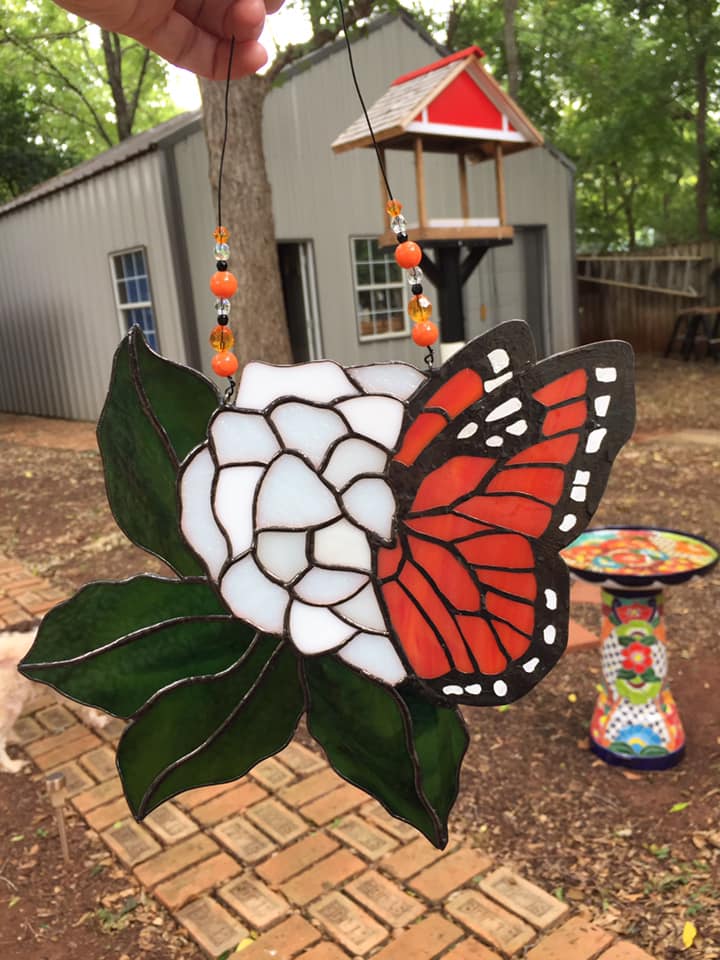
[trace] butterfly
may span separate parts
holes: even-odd
[[[634,421],[633,353],[628,344],[614,340],[582,347],[536,363],[532,338],[526,323],[510,320],[466,345],[429,378],[408,401],[399,446],[388,468],[388,482],[396,499],[395,540],[375,550],[374,575],[391,639],[408,674],[435,698],[474,705],[498,705],[512,702],[531,690],[556,663],[567,645],[569,577],[559,552],[583,531],[599,504],[614,458],[631,433]]]

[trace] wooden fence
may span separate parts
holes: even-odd
[[[629,341],[637,352],[662,353],[671,334],[677,313],[694,305],[720,305],[720,242],[707,242],[655,248],[636,253],[638,258],[672,258],[679,261],[685,258],[704,258],[695,274],[699,281],[695,286],[697,297],[690,297],[686,294],[659,293],[647,288],[645,280],[641,287],[610,280],[604,281],[598,277],[619,275],[606,269],[595,271],[597,278],[587,279],[591,271],[587,258],[578,258],[579,327],[581,344],[612,337]],[[626,266],[632,255],[617,256]],[[630,268],[627,272],[632,279],[633,272]]]

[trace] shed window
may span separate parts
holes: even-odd
[[[151,293],[147,262],[144,248],[138,248],[125,252],[111,255],[116,302],[121,320],[123,334],[136,324],[142,329],[149,345],[155,350],[159,350]]]
[[[406,312],[407,296],[407,285],[404,281],[403,272],[395,261],[392,250],[384,250],[380,248],[376,239],[369,237],[356,237],[351,239],[356,314],[359,340],[364,341],[409,335],[409,319]]]

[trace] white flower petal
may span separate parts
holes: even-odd
[[[277,458],[269,467],[261,483],[256,506],[256,526],[258,530],[269,527],[285,527],[289,529],[303,529],[325,523],[339,514],[339,508],[334,496],[313,471],[296,455],[284,454]]]
[[[321,565],[334,568],[340,567],[370,571],[372,563],[370,547],[365,532],[343,518],[335,523],[317,530],[314,536],[314,560]]]
[[[335,649],[347,641],[358,629],[345,623],[335,616],[328,608],[308,605],[295,599],[291,606],[289,620],[290,639],[299,651],[307,655],[322,653]]]
[[[428,378],[415,367],[409,364],[401,362],[390,362],[356,366],[347,368],[347,375],[367,394],[388,394],[404,401],[415,392]]]
[[[215,492],[215,513],[218,520],[227,533],[231,543],[233,557],[244,553],[250,548],[253,538],[253,502],[258,483],[266,469],[261,466],[232,466],[220,469]]]
[[[386,468],[388,456],[383,450],[367,441],[355,438],[348,438],[337,444],[323,473],[323,477],[337,489],[341,489],[359,475],[369,473],[383,474]]]
[[[342,498],[345,508],[358,523],[366,529],[374,532],[386,540],[390,538],[392,533],[392,524],[396,507],[391,489],[383,479],[365,478],[354,482],[345,492]]]
[[[338,652],[338,656],[352,666],[390,685],[396,685],[406,678],[406,671],[392,644],[387,637],[374,634],[362,633],[351,640]]]
[[[308,566],[306,551],[307,535],[303,532],[279,531],[267,531],[258,534],[256,554],[259,565],[269,574],[284,582],[289,583]]]
[[[289,402],[277,406],[270,417],[279,431],[286,450],[294,450],[302,453],[319,468],[331,444],[347,434],[347,427],[339,415],[326,408],[317,407],[304,403]]]
[[[349,422],[354,432],[376,441],[389,450],[395,448],[401,429],[405,406],[399,401],[389,397],[373,396],[363,396],[341,402],[337,406]]]
[[[211,440],[220,466],[229,463],[268,463],[280,450],[277,439],[262,415],[226,410],[215,417],[210,428]]]
[[[295,585],[295,592],[299,598],[309,603],[324,605],[340,603],[357,592],[368,579],[367,575],[347,570],[330,570],[314,567]]]
[[[330,361],[315,361],[308,363],[286,366],[273,365],[260,362],[252,362],[246,365],[242,374],[235,402],[237,407],[252,410],[262,410],[280,398],[304,399],[320,403],[331,403],[340,398],[355,396],[359,392],[345,374],[340,366]]]
[[[235,616],[268,633],[282,634],[284,627],[284,618],[289,598],[285,590],[266,578],[258,568],[251,556],[246,556],[231,566],[220,582],[221,595]]]
[[[376,593],[373,585],[369,583],[366,587],[350,599],[341,604],[335,606],[335,612],[366,630],[383,632],[387,629],[383,615],[378,603]]]
[[[208,448],[204,446],[200,451],[187,461],[183,469],[179,490],[181,503],[180,527],[184,536],[190,545],[203,559],[211,576],[216,579],[227,557],[227,544],[211,510],[211,491],[214,478],[215,466]]]

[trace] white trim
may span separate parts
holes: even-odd
[[[443,135],[481,140],[492,140],[514,142],[528,142],[527,138],[518,132],[441,123],[413,121],[406,128],[407,132],[435,135]]]
[[[114,298],[117,311],[121,337],[125,337],[128,332],[128,325],[124,315],[128,312],[137,309],[150,309],[152,316],[152,327],[143,333],[152,334],[154,341],[153,349],[160,350],[160,339],[157,327],[157,318],[152,299],[124,303],[120,301],[118,285],[128,279],[137,280],[144,278],[147,282],[148,290],[152,298],[152,293],[147,252],[145,246],[140,245],[117,251],[113,251],[108,254],[111,271]],[[136,253],[141,253],[144,265],[145,273],[135,274],[128,278],[118,276],[116,269],[116,259]]]
[[[322,358],[322,342],[313,245],[313,241],[306,241],[298,243],[298,249],[306,323],[306,328],[310,360],[318,360]]]
[[[357,267],[363,262],[356,259],[356,241],[370,241],[377,242],[377,236],[361,234],[350,236],[351,267],[353,290],[353,299],[357,340],[361,343],[371,342],[379,340],[407,338],[411,331],[410,326],[411,322],[407,313],[409,286],[406,281],[405,272],[401,270],[401,278],[398,282],[376,283],[358,283]],[[363,319],[369,319],[373,322],[382,321],[382,315],[377,315],[360,312],[358,293],[364,291],[382,290],[386,291],[400,289],[402,300],[402,314],[405,327],[400,331],[390,331],[383,333],[361,334],[361,323]],[[380,249],[381,260],[390,260],[394,262],[393,252]]]
[[[509,122],[506,114],[503,113],[501,114],[502,118],[502,130],[507,132],[508,130],[509,132]]]

